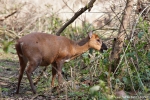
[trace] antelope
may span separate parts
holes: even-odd
[[[102,51],[103,49],[106,50],[107,48],[106,46],[99,37],[98,35],[91,33],[93,32],[88,33],[88,36],[84,39],[78,42],[73,41],[63,36],[58,36],[50,34],[44,33],[36,32],[23,36],[22,38],[18,39],[16,45],[15,45],[20,64],[20,71],[19,75],[17,88],[16,93],[18,94],[21,81],[23,76],[24,70],[25,70],[26,74],[28,79],[33,93],[36,94],[36,92],[31,76],[32,72],[39,66],[47,66],[50,64],[52,64],[52,79],[51,84],[52,88],[54,85],[54,81],[57,73],[58,75],[58,84],[60,85],[62,82],[61,77],[62,79],[62,68],[64,63],[67,62],[68,62],[73,59],[92,48],[96,50]],[[28,62],[28,66],[27,64]]]

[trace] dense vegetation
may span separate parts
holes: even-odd
[[[51,79],[51,64],[48,68],[37,85],[37,95],[33,96],[30,88],[29,83],[25,74],[24,76],[21,88],[21,95],[16,95],[13,93],[16,88],[17,84],[17,80],[18,74],[19,64],[18,60],[14,46],[16,40],[24,35],[36,30],[46,32],[51,34],[55,34],[58,29],[64,24],[63,20],[57,17],[57,15],[53,14],[49,17],[44,16],[44,14],[39,17],[35,18],[35,16],[30,18],[34,19],[34,23],[30,23],[27,27],[25,21],[18,27],[14,20],[13,24],[8,24],[9,18],[1,22],[0,29],[0,62],[0,98],[8,98],[17,99],[21,98],[36,99],[53,99],[57,98],[62,99],[68,98],[73,99],[80,99],[84,100],[88,99],[99,100],[106,100],[111,99],[120,98],[118,94],[123,94],[124,98],[126,95],[127,97],[141,99],[150,97],[150,20],[146,19],[144,15],[142,17],[139,13],[134,16],[135,23],[129,23],[134,25],[132,27],[128,27],[122,54],[120,55],[120,59],[119,63],[114,72],[109,73],[109,67],[110,63],[109,60],[110,54],[112,50],[113,38],[116,36],[117,30],[102,30],[94,31],[100,36],[101,36],[103,41],[105,42],[109,49],[101,53],[92,49],[66,64],[63,68],[64,86],[59,94],[55,90],[50,87]],[[67,27],[61,35],[65,36],[73,40],[77,41],[86,36],[87,30],[93,30],[97,28],[86,22],[81,26],[77,26],[75,27],[71,26]],[[34,80],[41,72],[43,68],[38,68],[33,75]],[[110,74],[111,86],[109,86],[108,81],[108,74]],[[115,26],[117,27],[119,21]],[[11,19],[16,20],[15,18]],[[111,36],[113,33],[113,37]]]

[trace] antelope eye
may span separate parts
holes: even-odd
[[[98,42],[101,42],[99,41],[101,40],[97,39]]]

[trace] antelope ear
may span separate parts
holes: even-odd
[[[89,38],[91,38],[93,33],[92,31],[88,33]]]

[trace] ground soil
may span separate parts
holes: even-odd
[[[30,87],[26,76],[24,72],[24,74],[23,78],[21,82],[20,93],[18,94],[15,93],[17,86],[19,70],[19,63],[18,58],[16,54],[9,54],[11,53],[5,54],[4,52],[0,52],[0,100],[52,100],[50,99],[54,100],[57,98],[54,96],[52,96],[50,92],[42,92],[35,94],[33,94]]]

